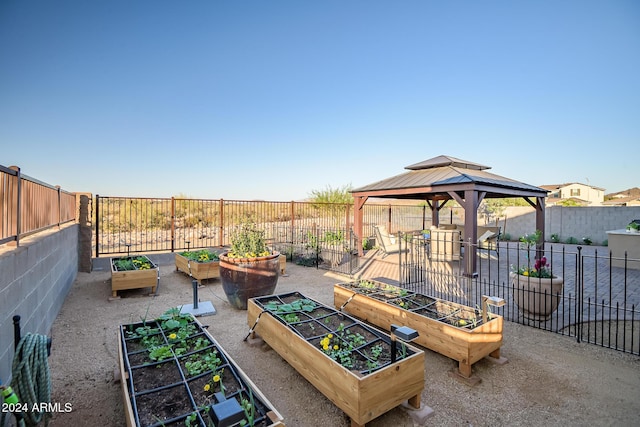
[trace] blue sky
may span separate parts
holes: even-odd
[[[0,166],[18,165],[25,174],[65,189],[112,196],[168,197],[181,194],[201,198],[298,200],[326,187],[361,186],[404,172],[404,167],[442,154],[492,166],[491,172],[534,185],[581,182],[604,188],[609,193],[640,185],[640,2],[634,0],[488,1],[160,1],[43,1],[4,0],[0,2]]]

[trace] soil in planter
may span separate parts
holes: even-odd
[[[387,301],[389,303],[397,306],[406,310],[409,310],[413,308],[417,308],[417,306],[411,299],[407,298],[398,298],[394,299],[391,299]]]
[[[422,307],[431,305],[435,303],[437,301],[433,298],[429,297],[425,295],[415,294],[414,294],[410,296],[405,299],[409,300],[414,307]]]
[[[308,313],[310,316],[317,319],[318,318],[326,316],[335,312],[334,310],[330,310],[322,307],[317,307],[312,311]]]
[[[361,294],[370,294],[379,292],[381,290],[376,286],[372,285],[371,287],[367,287],[363,286],[356,282],[357,283],[340,283],[340,287],[341,286],[345,288],[353,290]]]
[[[365,328],[357,324],[352,324],[352,325],[340,332],[337,332],[338,335],[345,338],[350,341],[353,341],[353,336],[356,335],[360,338],[357,339],[363,340],[366,343],[370,342],[370,341],[378,339],[378,337]]]
[[[186,349],[182,354],[190,353],[195,351],[199,351],[212,346],[212,344],[205,334],[203,333],[200,334],[187,339],[184,344],[180,343],[179,346]]]
[[[319,319],[317,320],[330,331],[336,331],[340,328],[346,328],[354,324],[351,319],[340,314],[336,313]]]
[[[133,353],[141,350],[146,349],[164,344],[164,337],[160,334],[157,334],[139,338],[129,339],[125,341],[127,353]]]
[[[136,396],[136,401],[137,411],[141,426],[161,425],[168,420],[178,417],[190,414],[193,410],[188,393],[184,385],[182,384],[177,386],[141,395]]]
[[[275,313],[277,317],[278,317],[288,324],[301,322],[306,321],[310,319],[310,317],[304,313],[299,311],[295,311],[297,312],[285,313]]]
[[[127,355],[127,357],[129,361],[129,366],[132,367],[148,364],[150,363],[149,355],[148,351],[144,350],[136,353],[131,353]]]
[[[161,386],[169,385],[182,381],[178,366],[173,359],[171,361],[145,366],[138,368],[132,369],[133,384],[135,392],[139,392],[154,389]]]
[[[322,324],[314,320],[293,324],[289,325],[298,332],[303,337],[313,337],[325,335],[330,332],[329,329],[325,328]]]
[[[214,383],[212,378],[214,374],[212,373],[208,373],[189,381],[188,384],[197,407],[210,404],[215,403],[214,393],[220,391],[220,382]],[[238,380],[233,373],[231,368],[229,365],[225,365],[219,369],[224,369],[221,382],[225,389],[224,394],[229,398],[243,388]],[[206,384],[209,384],[209,390],[205,390]]]
[[[367,357],[354,348],[351,350],[333,352],[329,354],[323,351],[323,352],[336,361],[336,362],[355,373],[359,374],[376,368],[376,366],[367,363]],[[322,337],[318,337],[307,341],[320,350],[322,348],[321,341]],[[350,342],[343,340],[339,340],[341,349],[346,349],[350,348]],[[334,337],[332,344],[336,342]]]
[[[303,299],[305,299],[303,295],[297,292],[290,293],[292,294],[281,296],[278,298],[273,299],[277,302],[278,301],[282,301],[282,303],[287,304]],[[262,301],[263,305],[267,303],[267,301]]]
[[[377,340],[367,344],[359,349],[360,352],[368,358],[370,359],[371,363],[376,363],[380,367],[390,363],[391,359],[391,348],[390,344],[385,341],[381,340]]]

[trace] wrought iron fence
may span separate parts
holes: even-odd
[[[96,195],[94,205],[95,219],[94,252],[96,257],[112,254],[172,251],[228,245],[232,228],[247,218],[254,221],[264,229],[266,237],[274,243],[286,243],[297,244],[302,240],[297,234],[315,230],[351,231],[353,212],[353,206],[349,204],[339,204],[304,202],[253,201],[167,198],[136,198],[101,196]],[[374,236],[373,225],[386,224],[389,231],[426,229],[431,224],[426,219],[426,210],[424,206],[365,205],[363,219],[364,237]]]
[[[640,259],[614,258],[606,248],[569,245],[547,245],[542,253],[514,242],[500,242],[495,251],[487,251],[472,244],[462,243],[460,254],[456,259],[433,250],[438,243],[414,236],[406,236],[401,241],[407,250],[400,252],[400,281],[402,286],[426,294],[474,307],[482,307],[482,295],[500,297],[506,304],[495,310],[507,320],[572,337],[578,340],[629,353],[640,355]],[[544,256],[552,274],[562,278],[562,290],[556,294],[556,288],[539,287],[540,281],[537,277],[519,276],[513,272],[521,266],[535,267],[535,261]],[[463,272],[465,254],[471,251],[478,251],[477,275],[470,277]],[[439,242],[440,246],[449,242]]]
[[[0,165],[0,244],[14,242],[19,245],[22,238],[38,232],[76,220],[76,198],[75,194],[67,192],[58,187],[44,183],[21,173],[18,167],[7,168]]]

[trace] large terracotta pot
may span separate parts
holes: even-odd
[[[510,275],[511,282],[513,286],[513,293],[514,299],[524,317],[532,320],[541,321],[545,321],[549,319],[552,313],[556,311],[563,291],[563,278],[559,276],[551,278],[542,278],[523,276],[512,272]]]
[[[247,310],[247,303],[248,299],[261,296],[273,294],[276,287],[279,275],[279,252],[272,252],[270,256],[251,258],[245,258],[239,259],[233,258],[229,258],[226,252],[220,255],[220,276],[225,293],[229,302],[235,308],[243,310]]]

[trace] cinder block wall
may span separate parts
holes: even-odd
[[[14,349],[13,315],[21,315],[21,330],[23,335],[28,332],[49,335],[51,327],[60,310],[66,296],[77,275],[78,267],[78,224],[70,224],[58,230],[42,233],[20,241],[20,247],[6,248],[0,255],[0,378],[4,385],[10,381]]]
[[[584,236],[592,239],[594,245],[601,245],[608,238],[607,231],[624,229],[628,223],[635,219],[640,219],[640,206],[626,207],[569,207],[553,206],[546,209],[545,216],[546,238],[550,238],[551,234],[558,234],[561,242],[565,242],[567,238],[574,237],[581,243]],[[515,241],[521,236],[535,231],[535,216],[534,209],[529,207],[509,207],[505,209],[506,225],[504,216],[500,218],[499,224]]]

